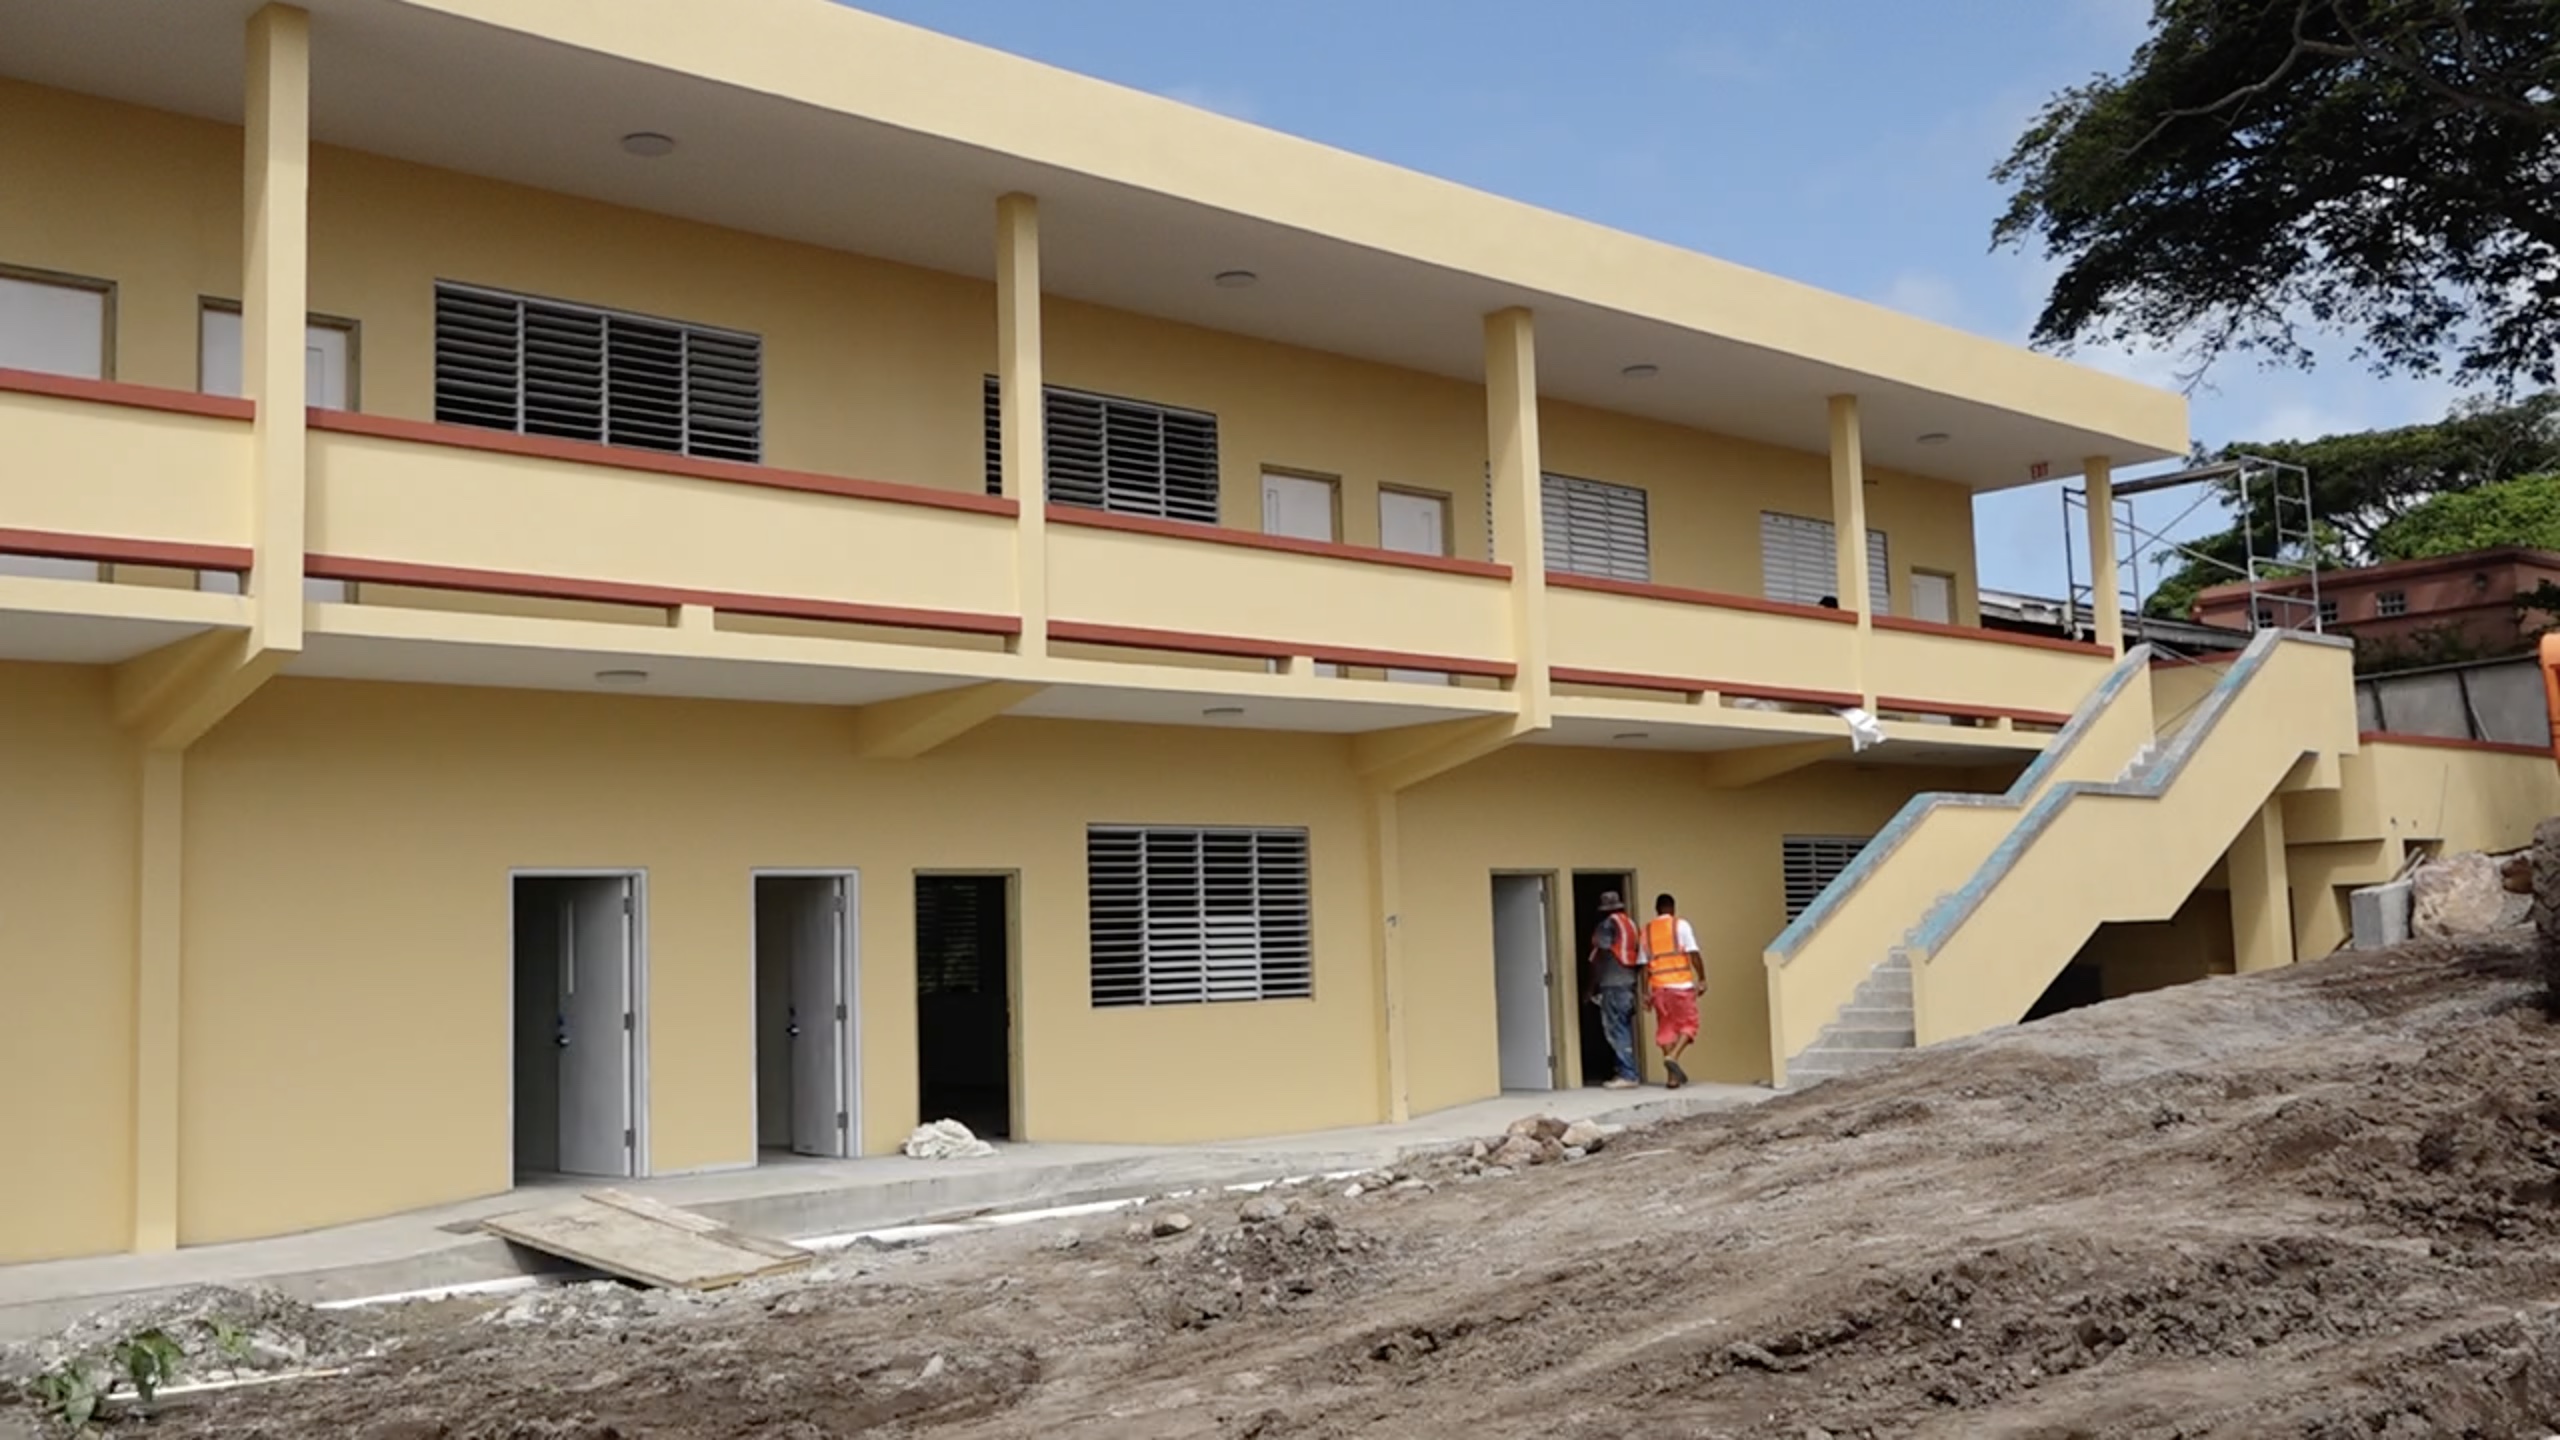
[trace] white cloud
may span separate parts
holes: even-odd
[[[1198,84],[1184,84],[1171,87],[1162,92],[1165,98],[1240,120],[1257,121],[1259,110],[1253,98],[1243,92]]]

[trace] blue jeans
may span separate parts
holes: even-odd
[[[1639,1079],[1635,1061],[1633,1022],[1637,1003],[1637,990],[1632,986],[1599,988],[1597,992],[1604,1034],[1613,1053],[1617,1078],[1631,1081]]]

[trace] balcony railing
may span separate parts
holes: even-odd
[[[799,619],[983,633],[1015,632],[1013,503],[1006,500],[370,417],[314,412],[310,475],[310,572],[327,578],[673,607],[688,605]]]
[[[1299,540],[1052,506],[1049,511],[1048,578],[1053,638],[1090,643],[1506,678],[1514,674],[1506,566]]]
[[[0,370],[0,551],[214,570],[246,568],[251,540],[249,406],[245,401]],[[118,423],[98,424],[103,407],[110,407]]]
[[[741,614],[983,637],[1019,635],[1019,508],[1009,499],[339,412],[310,412],[306,570],[313,578],[436,590]],[[1043,552],[1049,636],[1073,655],[1080,646],[1339,667],[1362,679],[1381,671],[1517,684],[1510,569],[1482,561],[1411,554],[1051,506]],[[2100,648],[1878,616],[1864,640],[1853,613],[1739,596],[1550,573],[1545,591],[1551,683],[1562,687],[1841,708],[1874,694],[1880,709],[1996,725],[2058,725],[2108,670]],[[251,406],[239,400],[0,371],[0,552],[237,573],[251,561]]]

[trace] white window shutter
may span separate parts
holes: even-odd
[[[1648,499],[1643,489],[1548,473],[1540,481],[1545,564],[1549,570],[1640,583],[1650,582]]]
[[[1304,830],[1096,827],[1088,831],[1091,1000],[1096,1008],[1309,998],[1312,994],[1312,935],[1307,834]]]
[[[1832,526],[1826,521],[1775,512],[1761,513],[1761,544],[1764,597],[1773,601],[1806,605],[1818,604],[1824,596],[1834,595],[1837,582]]]

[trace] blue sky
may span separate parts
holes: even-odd
[[[2037,256],[1989,252],[1988,235],[2005,197],[1986,174],[2053,91],[2126,62],[2145,32],[2149,0],[1240,0],[860,0],[861,8],[2000,338],[2023,342],[2051,268]],[[2370,377],[2338,343],[2310,374],[2226,361],[2192,398],[2199,440],[2296,438],[2436,418],[2456,395],[2445,382]],[[2061,593],[2061,502],[2054,486],[1984,496],[1977,509],[1981,580],[1989,587]],[[2155,383],[2175,384],[2174,355],[2087,351],[2079,359]],[[2192,496],[2148,498],[2140,523],[2162,527]],[[2213,526],[2211,512],[2192,516],[2182,533]]]

